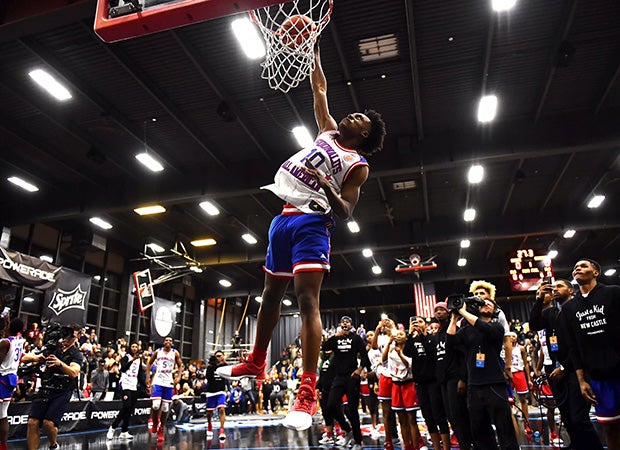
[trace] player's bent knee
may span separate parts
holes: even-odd
[[[161,399],[157,399],[152,401],[152,409],[155,410],[159,410],[161,405]]]
[[[167,413],[169,410],[170,404],[167,402],[163,402],[162,407],[162,412]]]

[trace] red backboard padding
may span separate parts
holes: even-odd
[[[151,8],[138,12],[113,18],[108,18],[109,6],[109,0],[98,0],[94,29],[95,33],[106,42],[114,42],[196,23],[241,12],[286,2],[291,0],[187,0],[165,4],[160,4]]]

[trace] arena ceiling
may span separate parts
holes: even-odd
[[[321,39],[323,66],[328,80],[330,111],[337,120],[349,112],[371,108],[382,112],[389,131],[383,151],[371,159],[371,172],[354,215],[362,231],[352,235],[341,220],[333,238],[332,273],[325,283],[321,301],[326,308],[411,302],[413,274],[395,273],[396,258],[435,256],[438,269],[420,274],[421,281],[435,281],[439,295],[464,291],[471,279],[486,278],[498,284],[500,295],[508,295],[508,254],[522,248],[559,251],[554,264],[559,275],[566,275],[579,256],[597,258],[605,268],[618,267],[620,216],[618,211],[620,160],[620,6],[615,0],[536,2],[519,0],[511,12],[494,13],[488,0],[456,1],[414,0],[335,0],[332,19]],[[146,242],[156,241],[168,249],[181,242],[204,271],[191,275],[209,297],[258,295],[263,283],[262,265],[270,219],[281,210],[281,201],[258,187],[269,183],[278,165],[299,148],[290,130],[302,123],[316,133],[309,82],[285,94],[271,90],[260,76],[260,62],[246,58],[231,32],[231,16],[112,44],[103,43],[92,31],[96,1],[50,1],[46,12],[37,1],[2,1],[4,25],[0,27],[0,220],[4,227],[40,222],[62,229],[66,236],[83,236],[86,229],[106,238],[108,247],[121,249],[129,258],[139,258]],[[74,97],[60,104],[33,85],[27,73],[36,68],[46,68],[66,84]],[[363,62],[358,43],[392,34],[398,45],[395,56]],[[492,123],[479,124],[475,115],[480,95],[492,93],[498,97],[498,115]],[[146,147],[163,161],[164,170],[153,175],[133,158]],[[485,178],[479,185],[468,184],[466,171],[475,163],[484,166]],[[157,202],[168,210],[156,216],[138,216],[132,209]],[[5,181],[17,175],[39,186],[39,192],[28,193]],[[207,216],[198,204],[209,199],[222,210],[218,217]],[[188,244],[196,238],[214,237],[218,245],[199,249]],[[372,248],[381,275],[371,273],[372,259],[362,257],[363,248]],[[114,226],[106,231],[93,227],[88,218],[102,217]],[[607,196],[600,208],[590,209],[585,206],[594,194]],[[258,244],[249,247],[239,236],[248,230],[258,238]],[[474,207],[478,213],[474,222],[463,222],[464,208]],[[577,230],[574,238],[562,238],[567,229]],[[233,283],[228,289],[217,282],[224,277]],[[470,239],[471,247],[460,249],[461,239]],[[460,257],[468,259],[465,267],[456,266]]]

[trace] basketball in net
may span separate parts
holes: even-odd
[[[250,11],[250,18],[259,27],[266,46],[266,56],[262,66],[262,78],[266,79],[272,89],[286,92],[298,86],[300,82],[310,75],[314,69],[314,46],[323,30],[329,22],[333,6],[333,0],[294,0],[294,1],[270,6]]]
[[[294,49],[299,47],[308,42],[312,32],[316,30],[316,26],[313,22],[312,19],[304,15],[293,15],[283,23],[278,32],[283,44],[284,45],[294,50]]]

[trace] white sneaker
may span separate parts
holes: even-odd
[[[333,437],[325,436],[317,442],[322,445],[329,445],[327,446],[335,445],[335,441]]]
[[[118,437],[122,440],[130,440],[134,438],[135,437],[128,432],[121,432],[120,436]]]
[[[347,438],[345,436],[341,435],[335,439],[335,445],[338,446],[343,447],[345,446],[347,442]]]
[[[110,440],[114,439],[115,429],[111,427],[110,427],[107,432],[106,437],[109,441]]]

